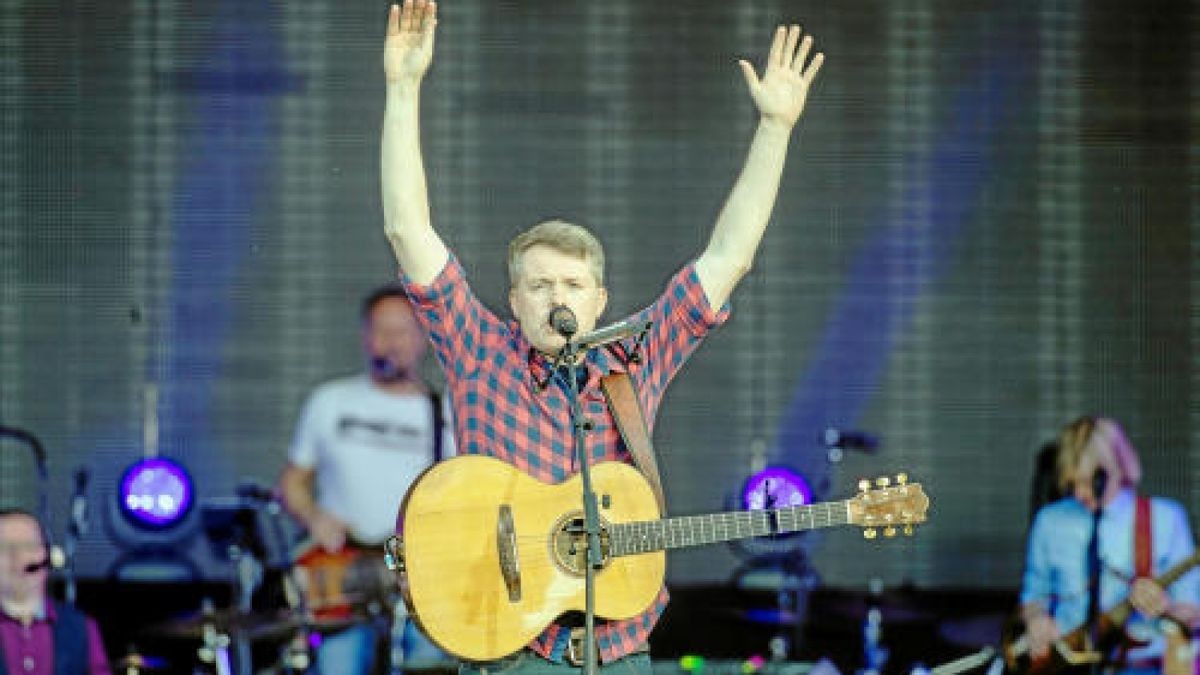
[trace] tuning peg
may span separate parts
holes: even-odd
[[[887,487],[890,483],[890,478],[884,476],[877,478],[876,483],[878,487],[883,488]]]
[[[905,525],[903,529],[904,534],[907,536],[912,536],[913,534],[913,526],[911,525]]]
[[[902,472],[897,474],[896,479],[896,483],[899,485],[903,485],[907,484],[909,478],[907,473]]]
[[[884,536],[890,538],[895,536],[896,532],[896,528],[892,526],[888,526],[883,529]]]
[[[866,479],[861,479],[858,483],[858,487],[859,491],[864,492],[868,491],[870,488],[870,481]]]
[[[863,532],[864,538],[870,540],[876,538],[877,532],[875,528],[866,528]]]

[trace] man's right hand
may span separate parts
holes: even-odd
[[[403,6],[393,4],[390,9],[384,48],[384,64],[385,76],[388,83],[419,83],[430,65],[433,51],[437,6],[435,0],[405,0]]]
[[[345,546],[347,528],[345,524],[337,518],[322,510],[318,510],[313,516],[309,524],[310,535],[316,543],[324,549],[332,553],[340,551]]]
[[[1031,658],[1035,660],[1045,657],[1049,652],[1050,648],[1060,636],[1058,625],[1052,617],[1045,613],[1041,613],[1026,620],[1026,632],[1029,642],[1029,653]]]

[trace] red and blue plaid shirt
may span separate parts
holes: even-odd
[[[497,457],[542,482],[558,484],[578,472],[566,385],[559,374],[549,374],[550,361],[527,341],[516,322],[504,322],[487,309],[472,292],[459,261],[452,255],[439,275],[428,287],[403,279],[447,377],[459,452]],[[666,387],[708,332],[728,318],[728,308],[713,312],[691,264],[674,275],[659,298],[635,317],[653,322],[645,339],[640,363],[627,365],[605,350],[592,350],[586,358],[586,381],[580,390],[584,415],[594,423],[586,438],[589,461],[632,461],[603,396],[599,378],[611,372],[629,372],[651,430]],[[611,662],[642,647],[668,603],[665,586],[647,611],[628,620],[597,622],[596,639],[602,662]],[[560,663],[571,632],[567,626],[554,622],[528,646],[540,655]],[[551,376],[551,386],[539,387]]]

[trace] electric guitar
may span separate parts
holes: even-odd
[[[996,650],[990,646],[986,646],[973,654],[967,655],[935,667],[930,670],[930,675],[953,675],[977,668],[986,664],[993,658]]]
[[[1008,671],[1030,675],[1052,675],[1068,668],[1102,663],[1125,638],[1124,628],[1133,611],[1132,602],[1127,598],[1118,605],[1100,616],[1097,644],[1092,645],[1086,625],[1077,627],[1067,632],[1052,645],[1048,654],[1038,659],[1032,659],[1029,653],[1029,638],[1020,619],[1016,618],[1005,632],[1002,648]],[[1166,589],[1200,562],[1200,551],[1174,566],[1153,580],[1159,586]]]
[[[384,564],[375,546],[367,546],[348,540],[343,548],[336,552],[330,552],[313,543],[302,547],[295,560],[295,573],[300,592],[304,595],[305,605],[314,624],[321,627],[338,627],[368,615],[391,611],[395,596],[394,577]]]
[[[581,503],[581,480],[578,475],[558,485],[543,484],[497,458],[466,454],[433,465],[412,484],[400,508],[399,534],[384,545],[389,562],[399,575],[400,588],[410,612],[431,639],[444,650],[470,661],[498,659],[525,646],[563,612],[585,609],[585,569],[587,548]],[[899,475],[895,486],[882,477],[874,490],[860,483],[861,492],[854,499],[770,510],[743,511],[661,519],[654,493],[644,476],[632,466],[617,462],[601,462],[592,468],[592,484],[598,500],[602,565],[595,573],[595,610],[598,617],[618,620],[638,615],[655,600],[664,581],[666,549],[843,525],[863,525],[866,538],[895,535],[898,528],[909,534],[913,525],[924,521],[929,501],[920,486]]]

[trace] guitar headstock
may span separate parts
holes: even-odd
[[[848,501],[850,523],[863,526],[865,539],[874,539],[881,530],[885,537],[893,537],[897,532],[897,527],[901,528],[904,534],[912,535],[913,525],[925,522],[929,501],[920,484],[908,482],[907,474],[900,473],[896,476],[894,485],[890,477],[877,478],[873,488],[870,481],[864,479],[858,483],[859,494]]]

